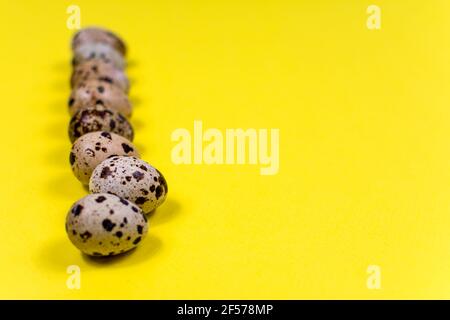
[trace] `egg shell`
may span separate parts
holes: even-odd
[[[107,108],[118,112],[129,118],[132,112],[132,107],[126,94],[119,88],[109,83],[97,80],[90,80],[85,82],[81,82],[78,87],[73,90],[68,102],[69,107],[69,111],[72,116],[81,109],[97,104],[101,104]]]
[[[130,250],[134,248],[146,237],[148,230],[148,223],[146,217],[137,206],[126,200],[111,194],[91,194],[82,198],[72,205],[66,217],[66,231],[70,240],[79,250],[88,255],[95,256],[110,256],[119,254]]]
[[[76,88],[80,83],[85,82],[89,80],[97,80],[115,85],[119,87],[123,91],[128,94],[129,88],[129,81],[124,71],[119,69],[115,68],[113,64],[104,60],[100,59],[91,59],[82,62],[74,67],[71,78],[71,87]]]
[[[87,133],[98,131],[103,131],[115,133],[133,142],[134,134],[132,126],[124,116],[117,112],[106,108],[102,105],[94,105],[79,110],[71,119],[69,125],[69,136],[72,143],[77,139]]]
[[[121,156],[132,156],[139,157],[139,154],[134,145],[127,139],[114,133],[104,131],[100,132],[99,131],[85,134],[76,140],[72,146],[69,159],[73,173],[80,182],[87,185],[93,171],[101,162],[109,157],[120,155]]]
[[[155,168],[146,162],[135,157],[130,157],[117,156],[107,159],[97,166],[92,174],[89,184],[89,190],[94,193],[111,193],[131,201],[140,207],[145,214],[151,212],[165,201],[167,195],[168,189],[167,183],[163,175]]]
[[[73,55],[72,65],[75,66],[85,61],[93,59],[100,59],[106,62],[111,62],[116,68],[124,70],[126,64],[123,56],[116,50],[110,46],[106,44],[100,43],[86,43],[79,46],[74,50]]]
[[[126,46],[123,40],[117,35],[111,31],[104,28],[96,27],[88,27],[82,29],[75,34],[72,40],[72,50],[76,51],[78,48],[84,44],[95,43],[102,43],[111,47],[118,51],[122,55],[126,55]]]

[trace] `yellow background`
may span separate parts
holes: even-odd
[[[193,298],[450,298],[450,89],[450,1],[375,1],[382,9],[382,29],[374,32],[366,28],[368,1],[118,1],[0,1],[1,126],[0,187],[0,298],[128,298],[137,299]],[[135,141],[144,158],[164,173],[170,186],[167,202],[152,216],[149,236],[135,252],[108,262],[98,262],[82,256],[65,236],[64,219],[70,205],[87,193],[72,174],[68,161],[70,143],[67,135],[70,58],[69,42],[73,32],[66,27],[66,6],[75,3],[81,7],[81,26],[102,25],[117,31],[129,44],[129,75],[132,81],[131,98],[136,107],[132,120],[136,133]],[[171,133],[178,128],[192,129],[194,120],[202,120],[205,128],[280,128],[280,170],[277,176],[261,176],[257,165],[174,165],[171,161]],[[381,266],[381,290],[366,289],[367,267],[372,264]],[[69,290],[66,286],[68,265],[81,266],[81,290]]]

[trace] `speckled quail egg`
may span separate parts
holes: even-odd
[[[84,43],[77,47],[76,48],[73,53],[73,58],[72,62],[73,66],[75,66],[87,60],[94,59],[100,59],[106,62],[111,62],[116,68],[121,69],[125,69],[125,60],[123,56],[116,50],[110,46],[106,44],[102,43]]]
[[[116,111],[105,108],[103,105],[92,105],[92,106],[81,109],[72,117],[69,126],[69,136],[72,143],[78,138],[87,133],[98,131],[103,131],[112,132],[122,136],[131,141],[133,140],[134,134],[132,126],[125,117]]]
[[[120,37],[109,30],[103,28],[97,27],[88,27],[82,29],[75,34],[72,40],[72,50],[76,51],[78,48],[84,44],[95,43],[102,43],[111,47],[118,51],[122,55],[126,55],[126,46],[124,42]]]
[[[164,176],[155,168],[146,162],[135,157],[130,157],[116,156],[107,159],[98,165],[92,174],[89,184],[89,190],[94,193],[111,193],[133,202],[139,206],[145,214],[150,212],[156,208],[164,202],[168,191],[168,187]]]
[[[74,69],[72,73],[71,80],[71,87],[76,88],[80,83],[85,82],[89,80],[97,80],[115,85],[119,87],[123,91],[127,93],[129,90],[129,81],[124,71],[119,69],[115,68],[113,64],[104,60],[98,59],[91,59],[83,62],[77,65]]]
[[[103,194],[91,194],[84,197],[72,205],[66,217],[66,231],[71,242],[80,250],[87,255],[96,256],[110,256],[119,254],[130,250],[134,248],[146,237],[148,230],[148,223],[140,208],[128,201],[117,196],[105,193]]]
[[[139,157],[139,153],[130,141],[123,137],[113,133],[104,131],[102,132],[94,132],[88,133],[82,136],[75,141],[72,147],[69,158],[73,173],[80,182],[84,184],[88,184],[91,175],[96,166],[109,157],[118,155],[123,156],[134,156]]]
[[[120,88],[109,83],[97,80],[90,80],[85,82],[81,82],[78,87],[73,90],[68,103],[69,107],[69,111],[72,116],[79,110],[94,104],[100,104],[105,106],[106,108],[117,111],[127,117],[131,117],[132,108],[127,96]]]

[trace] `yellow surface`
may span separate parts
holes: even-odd
[[[168,201],[152,216],[149,236],[137,250],[127,256],[102,263],[83,257],[70,243],[64,231],[65,214],[73,202],[87,194],[71,173],[68,158],[70,143],[67,136],[70,59],[69,41],[73,31],[66,27],[68,1],[0,1],[1,126],[0,189],[0,298],[214,298],[450,298],[450,40],[450,1],[376,1],[382,12],[382,30],[367,30],[367,1],[75,1],[81,7],[81,25],[104,25],[120,33],[129,45],[129,74],[132,81],[131,98],[136,106],[132,121],[136,131],[136,143],[144,158],[164,172],[170,186]],[[193,120],[202,120],[205,128],[280,128],[280,172],[273,176],[259,176],[259,165],[174,165],[171,160],[171,133],[178,128],[193,130]],[[66,286],[68,265],[78,265],[81,270],[81,290],[69,290]],[[381,267],[381,290],[370,290],[366,287],[368,265]]]

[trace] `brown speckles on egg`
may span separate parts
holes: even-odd
[[[164,190],[162,186],[160,185],[156,187],[155,196],[157,200],[160,198],[163,193]]]
[[[137,197],[134,202],[138,205],[141,205],[148,201],[148,199],[144,197]]]
[[[126,143],[122,143],[122,147],[124,152],[127,154],[134,151],[134,149],[127,144]]]
[[[76,33],[72,40],[72,49],[75,50],[84,44],[89,43],[100,43],[108,46],[112,48],[117,51],[120,55],[125,56],[126,52],[126,46],[123,40],[117,35],[109,30],[103,28],[95,27],[88,27],[80,30]]]
[[[100,178],[105,179],[112,174],[112,172],[109,167],[104,167],[101,172],[100,177]]]
[[[123,56],[114,48],[109,45],[105,43],[97,42],[84,42],[74,47],[73,52],[74,56],[72,62],[75,67],[87,61],[94,60],[99,60],[103,61],[107,63],[111,62],[117,69],[123,70],[125,66],[125,61]]]
[[[136,172],[133,172],[132,176],[133,174],[133,176],[138,182],[144,178],[144,173],[143,173],[139,171],[134,171]]]
[[[80,110],[72,117],[69,126],[69,136],[72,143],[78,138],[88,133],[98,131],[115,133],[131,141],[133,140],[134,136],[133,128],[129,122],[117,112],[109,109],[100,104],[94,104],[92,105]]]
[[[116,68],[107,59],[95,58],[84,61],[74,67],[71,78],[71,87],[74,88],[80,87],[83,84],[92,80],[96,80],[100,83],[114,84],[116,86],[121,90],[126,93],[129,91],[129,81],[124,71]]]
[[[86,155],[90,157],[95,157],[95,151],[89,148],[86,148],[85,151]]]
[[[114,155],[124,155],[122,145],[123,143],[132,144],[127,139],[114,133],[105,131],[98,131],[85,134],[76,140],[71,151],[74,155],[73,158],[72,169],[75,175],[82,183],[87,184],[94,168],[98,166],[102,161]],[[103,177],[105,177],[114,170],[110,168],[108,173],[107,168],[103,173]],[[139,156],[136,150],[129,155]]]
[[[95,252],[97,255],[102,256],[108,255],[112,252],[124,252],[132,249],[146,236],[148,229],[148,225],[144,216],[139,209],[137,215],[131,206],[122,204],[121,198],[114,195],[104,193],[100,194],[91,194],[86,196],[75,203],[66,218],[67,234],[72,243],[84,253],[91,255]],[[74,216],[73,212],[77,208],[83,208],[83,214]],[[114,215],[109,214],[110,210],[114,210]],[[102,201],[97,201],[100,197]]]
[[[82,86],[75,87],[72,92],[71,97],[73,101],[71,105],[69,105],[69,110],[72,116],[80,110],[83,110],[96,104],[100,104],[108,109],[122,114],[128,118],[132,112],[132,107],[127,95],[119,88],[113,84],[99,80],[89,80],[85,82],[84,81]]]
[[[102,225],[105,230],[109,232],[113,230],[113,229],[116,225],[115,223],[111,223],[113,222],[109,219],[105,219],[102,221]]]
[[[70,165],[73,165],[74,163],[76,158],[74,153],[72,152],[70,152],[70,158],[69,156]]]
[[[92,237],[92,234],[88,231],[84,231],[86,232],[80,233],[80,237],[85,241]]]
[[[164,191],[167,195],[168,191],[168,185],[165,178],[161,172],[157,169],[156,170],[159,176],[158,179],[158,181],[163,188],[164,188]]]
[[[106,138],[110,140],[112,140],[111,134],[108,132],[101,132],[100,136],[101,134],[101,136]]]
[[[79,204],[75,205],[72,209],[72,212],[74,216],[79,216],[81,213],[83,209],[83,206]]]
[[[122,114],[119,114],[119,122],[123,122],[127,120],[126,119],[123,115],[122,117]]]
[[[99,196],[94,200],[98,203],[100,203],[106,200],[106,197],[104,196]]]
[[[104,160],[94,171],[89,186],[90,192],[108,192],[129,200],[141,208],[145,213],[149,213],[164,202],[167,194],[165,180],[160,172],[145,162],[134,157],[118,156],[120,157]],[[101,178],[101,173],[104,168],[110,167],[113,162],[115,165],[114,175],[109,176],[104,179]],[[145,166],[147,170],[142,170],[142,166]]]
[[[105,76],[103,77],[99,77],[99,80],[105,82],[112,84],[113,83],[113,79],[111,77],[107,77]]]

